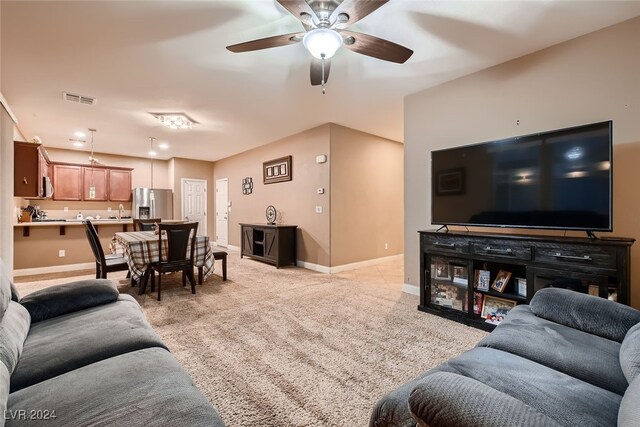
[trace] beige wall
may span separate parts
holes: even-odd
[[[431,150],[612,119],[614,123],[614,235],[640,238],[640,227],[636,226],[640,213],[640,200],[637,196],[637,184],[640,179],[640,56],[635,53],[640,45],[640,17],[631,20],[410,96],[405,99],[405,279],[407,283],[419,285],[418,230],[430,228],[430,177],[429,154]],[[632,305],[640,308],[640,242],[632,248]],[[570,234],[584,236],[584,232]],[[555,234],[546,230],[543,234]]]
[[[12,243],[13,235],[13,221],[14,213],[12,199],[13,201],[13,159],[14,155],[13,146],[13,130],[14,124],[4,107],[0,104],[0,256],[7,268],[8,274],[12,276],[11,267],[13,263],[14,252]]]
[[[174,205],[174,218],[178,219],[182,219],[182,179],[201,179],[207,181],[207,235],[214,236],[215,216],[214,203],[215,187],[213,178],[214,176],[213,162],[177,158],[173,158],[169,163],[169,177],[173,189]]]
[[[266,223],[265,210],[268,205],[273,205],[282,216],[284,223],[298,225],[297,259],[311,263],[326,266],[330,265],[329,206],[330,195],[329,182],[331,155],[328,162],[323,164],[315,164],[316,155],[329,154],[329,125],[327,124],[282,139],[267,145],[218,161],[214,165],[214,179],[228,178],[229,200],[232,204],[229,216],[229,244],[240,246],[240,223]],[[292,181],[263,185],[262,162],[288,155],[292,155]],[[241,189],[242,179],[246,177],[252,177],[254,185],[253,194],[243,195]],[[315,190],[321,186],[327,190],[324,195],[318,195]],[[315,214],[315,206],[323,206],[323,214]]]
[[[331,181],[331,266],[336,266],[399,254],[403,253],[403,224],[404,218],[403,189],[403,144],[338,125],[330,124]]]

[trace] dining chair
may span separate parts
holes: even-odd
[[[156,218],[152,219],[133,219],[134,231],[153,231],[156,224],[161,223],[162,219],[160,218]]]
[[[96,278],[102,278],[106,279],[108,272],[122,271],[129,270],[129,267],[124,257],[118,254],[113,254],[105,255],[105,254],[100,243],[97,231],[94,225],[88,220],[83,221],[83,222],[88,240],[94,255],[96,264]]]
[[[149,265],[147,273],[151,275],[151,292],[155,292],[155,272],[158,272],[158,301],[161,301],[161,287],[162,273],[182,271],[182,275],[183,287],[187,284],[185,278],[188,278],[191,286],[192,295],[196,293],[195,287],[196,283],[194,275],[195,257],[195,246],[197,233],[198,223],[194,223],[176,224],[158,224],[158,245],[159,261]],[[163,250],[162,239],[166,232],[167,246],[166,255],[163,255]]]

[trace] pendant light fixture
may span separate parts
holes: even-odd
[[[91,159],[90,157],[91,165],[90,179],[89,194],[89,199],[96,199],[96,188],[94,182],[94,134],[96,131],[96,129],[89,128],[88,130],[91,132]]]
[[[150,157],[151,164],[150,167],[151,171],[150,178],[150,188],[153,188],[153,168],[154,170],[153,163],[153,159],[157,154],[157,153],[154,148],[155,137],[149,137],[150,147],[148,154]]]

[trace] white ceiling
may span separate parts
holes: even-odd
[[[301,44],[237,54],[226,51],[225,46],[249,40],[302,30],[301,24],[274,0],[198,1],[94,1],[45,2],[1,0],[1,90],[19,121],[19,128],[28,139],[38,135],[48,147],[72,148],[69,141],[74,131],[96,128],[95,151],[146,157],[150,135],[171,146],[159,158],[181,157],[208,160],[217,160],[327,122],[333,122],[398,141],[403,141],[403,96],[640,15],[640,1],[431,1],[393,0],[348,29],[374,35],[407,46],[416,52],[404,65],[389,63],[342,49],[334,56],[326,95],[309,83],[309,55]],[[173,131],[162,127],[148,112],[167,112],[183,111],[201,123],[189,131]],[[73,104],[62,100],[62,91],[97,97],[96,106]]]

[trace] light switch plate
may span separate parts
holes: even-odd
[[[327,156],[325,155],[317,155],[316,158],[316,163],[320,164],[321,163],[325,163],[327,160]]]
[[[325,191],[324,188],[318,188],[317,190],[317,194],[324,194]]]

